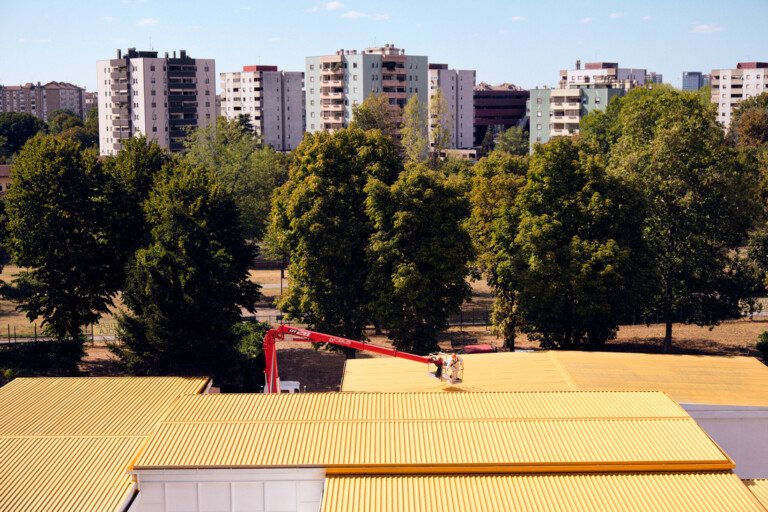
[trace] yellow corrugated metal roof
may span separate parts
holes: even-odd
[[[383,392],[413,392],[450,390],[471,391],[559,391],[578,390],[564,371],[547,352],[535,352],[529,353],[511,352],[507,353],[464,355],[464,376],[463,383],[452,386],[448,386],[433,378],[429,377],[427,365],[417,363],[407,360],[384,357],[352,359],[346,361],[341,391]]]
[[[764,479],[752,479],[750,480],[744,480],[743,482],[747,487],[767,509],[768,507],[768,480]]]
[[[376,358],[347,360],[342,385],[342,391],[362,391],[366,392],[461,391],[639,390],[664,390],[678,403],[694,403],[751,406],[768,406],[768,395],[763,390],[768,387],[768,368],[755,359],[747,357],[734,357],[588,352],[568,352],[550,351],[464,355],[464,383],[450,386],[429,377],[424,366],[407,360]]]
[[[161,425],[135,463],[134,469],[240,467],[325,467],[332,471],[356,469],[372,472],[410,471],[475,472],[492,467],[502,472],[731,469],[733,464],[686,413],[662,393],[618,393],[549,393],[446,395],[421,394],[261,395],[185,397]]]
[[[53,378],[17,379],[0,389],[0,510],[91,511],[116,511],[126,498],[131,488],[131,479],[126,470],[159,421],[181,394],[201,392],[209,379],[168,377],[119,377],[115,378]]]
[[[352,510],[363,512],[483,512],[493,510],[537,512],[566,511],[591,512],[669,511],[682,512],[762,512],[766,510],[750,493],[732,472],[707,473],[544,474],[532,475],[330,476],[326,478],[321,512],[344,512]]]

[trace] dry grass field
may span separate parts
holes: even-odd
[[[674,324],[673,330],[673,353],[724,355],[757,355],[755,345],[759,334],[768,330],[768,318],[759,317],[725,322],[713,328]],[[285,380],[298,380],[311,391],[338,390],[345,358],[340,353],[313,350],[310,344],[283,342],[278,348],[281,376]],[[602,351],[661,352],[664,329],[662,324],[621,326],[616,339],[608,343]],[[115,321],[114,314],[123,307],[119,300],[111,313],[104,316],[93,329],[96,340],[82,364],[83,373],[95,375],[113,375],[117,373],[106,347],[98,336],[114,334]],[[440,336],[441,349],[449,350],[471,343],[491,343],[501,348],[502,340],[482,326],[451,328]],[[0,301],[0,342],[7,338],[9,330],[13,339],[14,328],[17,336],[33,334],[34,327],[21,312],[16,311],[15,304],[9,301]],[[262,292],[269,300],[280,295],[280,270],[251,270],[251,280],[262,285]],[[463,306],[465,314],[490,308],[493,300],[486,283],[481,280],[471,283],[474,298]],[[522,335],[517,338],[515,344],[518,349],[540,349],[539,344]],[[20,269],[8,264],[0,274],[0,279],[9,282]],[[390,345],[386,336],[375,335],[372,330],[367,336],[375,344]],[[369,354],[359,354],[359,357],[376,357]],[[285,279],[282,286],[288,286]]]

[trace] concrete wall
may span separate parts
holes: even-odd
[[[283,469],[279,470],[237,469],[218,469],[214,470],[162,470],[133,472],[137,478],[138,495],[126,512],[319,512],[321,503],[325,475],[323,469]]]
[[[736,464],[734,471],[741,479],[763,479],[768,478],[768,407],[749,407],[697,404],[680,404]]]

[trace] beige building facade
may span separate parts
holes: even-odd
[[[118,50],[117,59],[97,61],[100,155],[114,155],[122,149],[124,141],[140,133],[173,152],[184,151],[183,142],[189,130],[215,122],[216,115],[215,66],[213,59],[193,59],[182,50],[177,58],[176,51],[159,59],[156,51],[140,51],[130,48],[124,55]]]
[[[718,120],[726,130],[730,127],[733,109],[739,105],[744,99],[761,94],[768,91],[768,62],[740,62],[735,69],[713,69],[711,76],[711,102],[717,105]]]
[[[279,71],[276,66],[244,66],[242,72],[220,73],[220,86],[222,93],[221,112],[227,119],[238,120],[240,115],[249,115],[251,125],[264,142],[279,151],[289,151],[296,148],[301,141],[304,134],[303,73]]]
[[[42,85],[38,82],[37,84],[29,83],[19,86],[0,86],[0,112],[10,112],[29,113],[48,123],[48,115],[58,109],[67,109],[75,113],[81,120],[85,120],[85,89],[73,84],[53,81]]]

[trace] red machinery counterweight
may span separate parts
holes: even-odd
[[[426,356],[419,356],[363,342],[357,341],[281,324],[278,328],[269,330],[264,339],[263,348],[266,360],[265,376],[266,380],[264,393],[280,393],[280,388],[275,346],[276,341],[285,339],[286,334],[294,336],[293,341],[300,341],[314,343],[327,343],[409,360],[435,366],[435,370],[429,374],[441,380],[452,384],[462,382],[463,366],[462,358],[453,354],[439,353]]]

